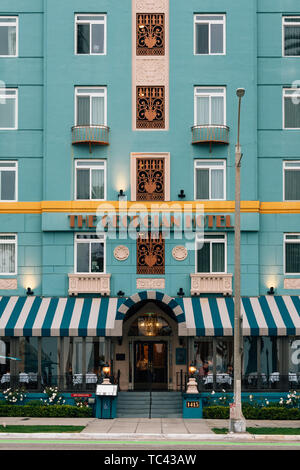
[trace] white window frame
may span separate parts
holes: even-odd
[[[105,86],[94,87],[94,86],[88,87],[90,86],[83,86],[85,87],[79,86],[81,87],[75,87],[75,94],[74,92],[75,100],[75,125],[76,127],[78,122],[77,107],[78,109],[77,102],[77,97],[80,96],[90,97],[90,123],[92,122],[92,112],[91,99],[92,97],[96,97],[103,96],[104,98],[104,126],[107,126],[107,87]],[[80,93],[78,93],[78,90],[94,90],[94,92]],[[94,125],[94,126],[90,124],[90,127],[97,127],[97,125]]]
[[[75,42],[74,40],[75,48],[75,55],[82,56],[103,56],[107,54],[107,15],[105,14],[98,13],[94,14],[92,13],[88,14],[86,13],[82,14],[79,13],[75,14],[75,26],[74,30],[75,34]],[[89,54],[82,54],[77,52],[78,47],[77,38],[77,28],[78,24],[85,24],[87,23],[91,24],[90,25],[90,50]],[[91,25],[94,24],[104,24],[104,52],[102,53],[95,53],[91,52],[92,46],[92,29]],[[90,16],[99,17],[99,20],[79,20],[78,17],[92,17]],[[100,17],[104,17],[104,20],[100,19]]]
[[[15,99],[15,126],[13,127],[0,128],[0,131],[4,130],[6,131],[10,131],[17,130],[18,128],[18,89],[16,88],[5,88],[0,86],[0,107],[1,105],[2,100],[11,99]],[[6,94],[6,91],[13,91],[15,92],[14,96],[13,94],[9,95]]]
[[[292,58],[293,57],[300,57],[300,55],[292,56],[294,55],[285,55],[285,26],[299,26],[300,29],[300,21],[296,21],[295,23],[291,22],[285,22],[286,19],[292,19],[294,18],[300,20],[300,16],[294,15],[290,15],[292,16],[283,16],[282,19],[282,57]]]
[[[299,268],[299,272],[293,273],[287,272],[286,269],[286,244],[289,243],[293,243],[299,244],[300,242],[300,233],[285,233],[284,236],[283,251],[284,269],[284,275],[290,276],[299,276],[300,274],[300,270]],[[291,240],[287,240],[286,236],[297,236],[299,237],[298,241],[297,239]]]
[[[194,55],[198,56],[221,55],[226,55],[226,14],[212,14],[206,13],[208,14],[194,14]],[[196,52],[196,24],[208,24],[209,26],[208,39],[208,48],[209,50],[207,54],[203,54],[199,53]],[[212,53],[211,50],[211,24],[222,24],[223,26],[223,53]],[[210,20],[205,20],[197,19],[197,17],[213,17],[211,18],[216,17],[215,18],[219,17],[221,16],[224,18],[221,20],[212,19]]]
[[[227,274],[227,233],[205,232],[201,235],[202,234],[196,234],[195,243],[195,274],[201,274],[205,275],[210,274]],[[198,267],[197,263],[198,263],[197,257],[198,251],[198,244],[199,242],[203,242],[203,244],[207,242],[211,243],[210,244],[210,266],[212,269],[212,251],[211,247],[212,243],[218,243],[223,242],[224,244],[224,272],[213,272],[213,271],[202,273],[198,271]],[[216,235],[220,237],[220,238],[209,239],[210,235],[216,236]],[[208,238],[204,238],[205,235]]]
[[[0,159],[0,164],[13,164],[15,165],[14,169],[13,167],[10,167],[4,168],[0,166],[0,173],[3,171],[15,171],[15,199],[11,200],[2,200],[1,197],[1,193],[0,196],[0,202],[14,202],[18,201],[18,163],[17,161],[1,160]]]
[[[17,234],[11,233],[0,233],[0,244],[14,244],[15,248],[15,268],[14,272],[10,273],[6,273],[0,272],[0,276],[13,276],[17,275],[18,259],[17,255],[18,249],[17,251],[18,243],[18,239]],[[14,240],[1,240],[1,236],[5,236],[5,237],[9,236],[14,237]]]
[[[226,107],[226,87],[222,86],[194,86],[194,126],[198,125],[197,122],[197,97],[200,96],[209,97],[209,123],[207,123],[208,127],[209,125],[213,126],[218,125],[216,124],[211,124],[211,98],[215,96],[223,97],[224,111],[224,122],[222,123],[217,124],[222,125],[226,126],[226,120],[227,120],[226,116],[227,112]],[[205,90],[217,90],[214,92],[205,92]],[[203,93],[199,92],[199,90],[203,90]],[[222,90],[222,92],[216,91],[218,90]]]
[[[74,199],[80,201],[105,201],[107,197],[107,179],[106,160],[94,160],[76,159],[75,162],[75,195]],[[92,173],[91,169],[93,168],[93,164],[97,164],[95,163],[101,163],[104,165],[100,168],[104,170],[104,198],[102,199],[94,199],[90,197],[89,199],[81,199],[77,198],[77,170],[80,169],[89,169],[90,171],[90,176],[89,180],[90,186],[90,195],[91,197],[92,181]],[[86,165],[79,166],[78,167],[78,163],[83,163]]]
[[[296,131],[300,129],[300,125],[296,128],[297,127],[293,127],[291,128],[285,127],[285,97],[290,96],[292,96],[294,92],[295,93],[294,96],[295,100],[299,101],[298,107],[299,105],[300,107],[300,88],[292,88],[284,87],[282,93],[282,115],[283,120],[282,127],[283,125],[283,130],[289,130]],[[286,93],[289,92],[291,93]]]
[[[82,232],[78,233],[74,233],[74,273],[77,274],[82,274],[89,275],[98,274],[91,271],[91,254],[89,250],[89,272],[78,272],[77,269],[77,245],[83,243],[90,244],[96,240],[97,239],[90,239],[90,241],[87,239],[77,239],[77,235],[83,236],[81,235],[88,236],[94,236],[96,235],[99,239],[99,243],[103,243],[104,247],[103,252],[103,271],[98,273],[101,274],[106,274],[106,235],[105,233],[91,232],[89,233]]]
[[[286,199],[285,196],[285,172],[286,170],[291,171],[296,170],[300,171],[300,160],[287,160],[283,161],[283,201],[299,201],[298,199],[294,200]],[[291,163],[299,166],[297,167],[296,165],[293,169],[293,167],[287,167],[287,164],[292,164]]]
[[[194,162],[194,199],[195,201],[202,200],[226,200],[226,160],[206,160],[196,159]],[[211,197],[211,170],[214,169],[222,169],[223,171],[223,182],[224,194],[222,199],[215,199]],[[197,169],[209,169],[209,198],[207,199],[198,199],[197,196]],[[215,162],[221,162],[222,164],[223,165],[216,166],[212,164]],[[197,166],[200,162],[202,166]],[[204,163],[205,165],[202,164]]]
[[[0,58],[15,58],[19,56],[19,20],[18,16],[12,16],[0,15],[0,19],[13,19],[15,20],[16,32],[16,54],[14,55],[0,55]],[[0,28],[2,26],[11,26],[14,24],[12,23],[8,23],[2,22],[4,23],[0,23],[1,24]]]

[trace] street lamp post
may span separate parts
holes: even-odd
[[[241,312],[240,262],[240,202],[241,198],[240,187],[240,176],[241,160],[242,156],[240,144],[240,118],[241,100],[245,93],[245,89],[239,88],[236,93],[239,99],[238,112],[238,134],[237,143],[235,151],[235,238],[234,251],[235,259],[234,282],[234,295],[235,299],[234,306],[234,401],[230,408],[229,432],[239,433],[246,432],[246,422],[242,413],[241,392],[241,365],[242,343]]]

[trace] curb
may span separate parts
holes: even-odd
[[[122,439],[134,441],[146,441],[150,440],[163,441],[172,441],[176,440],[193,441],[201,441],[205,440],[218,441],[222,440],[227,441],[296,441],[300,442],[300,435],[256,435],[245,433],[232,435],[232,433],[226,434],[159,434],[115,433],[103,434],[105,433],[0,433],[0,444],[2,439],[12,438],[13,439],[45,439],[49,440],[53,439],[66,440],[101,440],[110,441]]]

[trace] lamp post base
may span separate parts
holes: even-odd
[[[246,421],[242,413],[242,409],[241,404],[232,403],[230,406],[230,413],[229,428],[229,432],[238,433],[245,433],[246,431]]]

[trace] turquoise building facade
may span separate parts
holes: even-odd
[[[147,380],[139,361],[144,359],[147,367],[157,360],[156,371],[150,370],[158,389],[179,390],[191,364],[196,362],[198,371],[208,362],[215,387],[218,373],[230,374],[233,350],[235,146],[237,142],[238,103],[236,89],[245,88],[241,111],[240,143],[243,155],[241,167],[241,290],[243,301],[245,348],[243,374],[290,375],[299,375],[298,347],[300,339],[300,236],[299,153],[300,123],[297,98],[300,63],[299,38],[300,12],[297,0],[255,1],[214,0],[204,5],[199,1],[97,0],[43,0],[2,0],[0,11],[0,36],[4,53],[0,55],[0,96],[3,102],[0,135],[0,171],[3,185],[15,184],[13,201],[3,195],[0,203],[0,331],[6,357],[30,349],[34,366],[22,358],[20,369],[8,359],[2,361],[2,373],[33,372],[43,376],[43,353],[57,355],[52,375],[62,378],[72,364],[72,373],[99,373],[99,365],[108,361],[123,390],[145,388]],[[159,222],[150,224],[155,233],[170,229],[163,244],[158,235],[158,251],[147,241],[145,249],[124,227],[124,217],[158,213]],[[138,319],[151,318],[173,330],[171,334],[145,332]],[[181,230],[175,235],[179,213],[188,230],[190,221],[199,221],[198,233]],[[15,126],[6,129],[11,110],[7,102],[15,99]],[[148,228],[142,225],[134,232],[138,238]],[[54,321],[62,301],[66,302],[60,318]],[[278,382],[268,380],[259,387],[271,387]],[[104,224],[104,215],[111,219],[110,229]],[[14,172],[13,184],[5,172]],[[266,362],[259,360],[259,347]],[[232,381],[225,376],[225,382],[230,388]],[[98,310],[91,307],[98,298]],[[146,183],[156,184],[148,190]],[[101,189],[101,197],[94,196]]]

